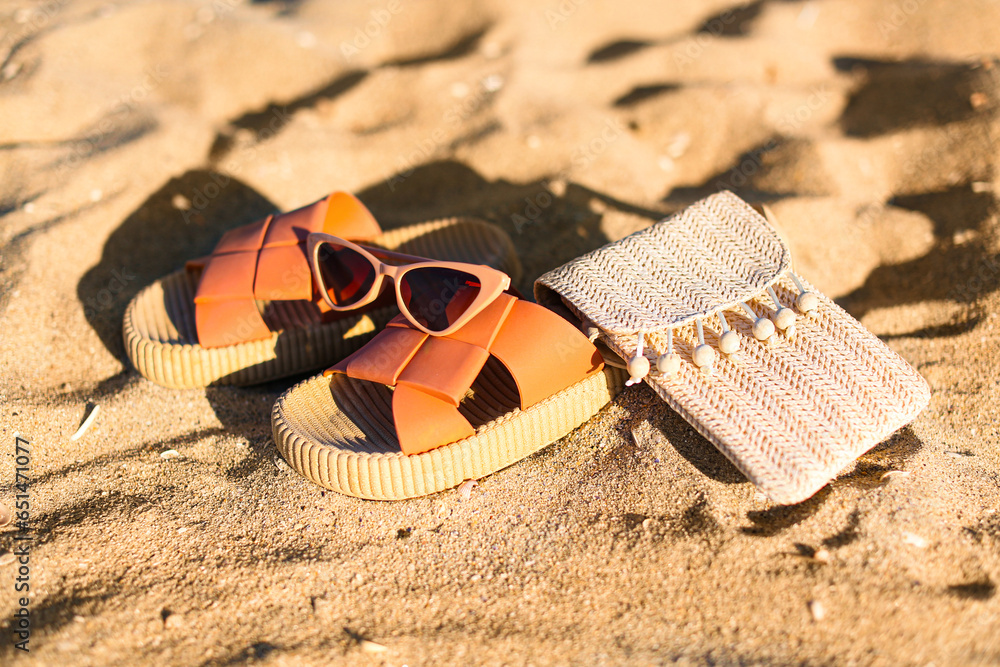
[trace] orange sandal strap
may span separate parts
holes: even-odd
[[[449,336],[431,336],[414,328],[403,316],[398,316],[367,345],[328,370],[324,374],[342,373],[352,378],[384,384],[394,388],[392,404],[394,422],[401,450],[405,454],[418,454],[473,435],[476,430],[457,409],[491,355],[503,363],[517,384],[520,406],[523,410],[603,369],[602,356],[591,342],[570,323],[547,309],[504,293],[463,327]]]
[[[269,216],[263,220],[230,230],[222,237],[209,257],[187,262],[188,270],[201,269],[202,273],[195,296],[195,321],[199,344],[205,348],[221,347],[243,342],[268,338],[272,335],[257,307],[257,300],[318,300],[306,253],[306,238],[310,232],[320,231],[355,240],[369,240],[382,233],[377,221],[359,200],[346,192],[336,192],[317,202],[290,212]]]

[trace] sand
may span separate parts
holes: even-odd
[[[642,1],[450,2],[438,0],[122,2],[0,2],[0,448],[0,502],[14,504],[15,432],[31,441],[30,654],[13,647],[16,563],[0,556],[0,662],[43,665],[404,664],[775,664],[971,665],[1000,663],[1000,436],[1000,246],[997,198],[1000,187],[1000,6],[991,0]],[[934,395],[922,415],[802,504],[782,508],[762,497],[715,449],[643,386],[630,388],[584,427],[532,457],[480,481],[466,501],[456,490],[406,502],[372,503],[321,490],[276,458],[268,419],[272,403],[298,377],[258,387],[175,392],[143,380],[128,364],[119,334],[124,307],[137,290],[211,248],[223,230],[343,189],[357,193],[387,227],[459,213],[482,217],[511,233],[525,266],[524,291],[541,272],[646,225],[721,187],[773,208],[793,249],[797,270],[854,314],[927,377]],[[82,438],[70,440],[95,405],[100,411]],[[17,546],[10,526],[0,532],[0,551]]]

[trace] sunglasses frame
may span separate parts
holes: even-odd
[[[510,287],[510,278],[507,274],[487,266],[458,262],[439,261],[390,251],[375,247],[359,245],[336,236],[320,232],[311,232],[307,238],[307,251],[311,270],[324,300],[331,309],[340,313],[358,309],[376,300],[381,295],[384,278],[392,279],[399,310],[413,326],[427,334],[435,336],[446,336],[460,329]],[[434,331],[420,324],[404,305],[399,281],[409,272],[421,268],[446,268],[474,275],[481,282],[478,296],[453,324],[441,331]],[[333,303],[322,277],[319,255],[323,243],[333,243],[353,250],[368,260],[376,272],[376,277],[368,293],[358,301],[348,306],[339,306]],[[408,262],[399,266],[388,264],[380,260],[379,256],[392,260]]]

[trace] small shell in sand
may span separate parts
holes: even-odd
[[[368,653],[382,653],[388,650],[387,646],[365,639],[361,639],[359,642],[359,646],[362,651]]]
[[[70,438],[71,441],[76,441],[82,437],[94,422],[99,411],[99,405],[94,405],[93,409],[78,429]]]
[[[458,491],[462,497],[463,501],[467,501],[470,499],[472,490],[474,487],[478,486],[478,482],[475,480],[467,480],[458,487]]]

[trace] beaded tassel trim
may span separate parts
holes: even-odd
[[[751,300],[764,306],[766,316],[759,316],[747,301],[736,302],[745,312],[752,323],[751,331],[755,340],[764,344],[774,344],[778,332],[789,340],[795,336],[795,324],[799,315],[809,316],[816,312],[820,301],[815,294],[805,289],[799,277],[789,270],[786,274],[793,281],[799,292],[794,305],[796,310],[781,303],[772,286],[767,286],[762,294]],[[727,356],[737,355],[742,345],[741,336],[729,323],[726,312],[720,310],[712,316],[694,318],[697,335],[697,344],[691,356],[692,363],[706,373],[711,373],[717,357],[716,349],[706,343],[704,335],[705,320],[717,318],[719,323],[718,351]],[[649,359],[645,357],[645,332],[637,332],[636,353],[628,360],[627,367],[630,377],[626,384],[631,385],[639,382],[649,374],[652,366]],[[673,349],[673,327],[666,330],[667,342],[667,351],[655,359],[656,372],[667,378],[674,376],[680,369],[682,359]],[[734,317],[734,313],[729,313],[728,317]],[[765,294],[770,303],[765,302]]]

